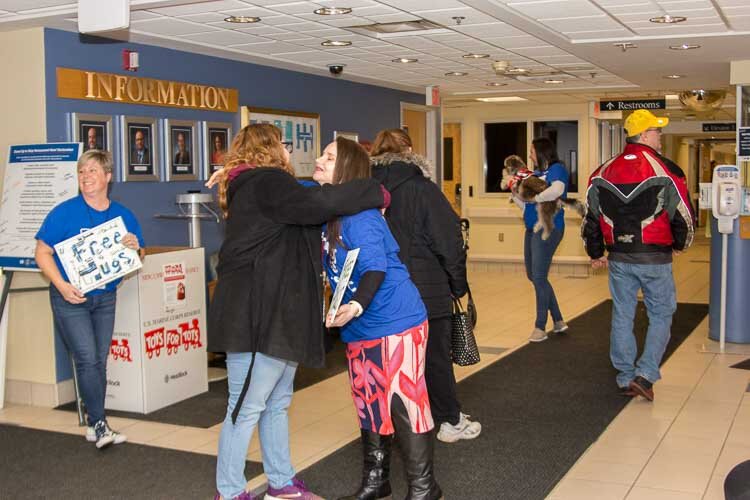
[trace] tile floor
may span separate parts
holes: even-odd
[[[722,484],[727,474],[736,463],[750,458],[750,393],[746,392],[750,378],[750,371],[732,369],[728,366],[750,357],[750,346],[729,345],[727,354],[702,353],[701,348],[716,349],[715,343],[707,339],[708,320],[706,318],[663,367],[663,380],[655,386],[656,400],[653,404],[636,399],[630,403],[552,491],[548,499],[715,500],[723,498]],[[480,364],[456,370],[457,378],[462,379],[524,345],[532,327],[534,311],[533,290],[523,273],[471,272],[470,280],[479,313],[476,331],[478,343],[487,349]],[[349,394],[346,374],[340,374],[296,393],[290,411],[292,459],[298,470],[304,469],[357,437],[359,433]],[[127,434],[131,442],[214,455],[217,447],[220,425],[203,429],[111,417],[110,422],[114,428]],[[708,303],[709,288],[709,247],[704,239],[675,261],[674,272],[680,302]],[[601,272],[587,278],[553,275],[551,279],[566,318],[571,319],[609,297],[606,274]],[[0,421],[29,427],[82,435],[85,429],[77,427],[75,414],[37,407],[10,406],[0,411]],[[256,435],[250,444],[248,459],[260,461],[260,450]],[[264,475],[249,480],[249,489],[256,489],[265,483]]]

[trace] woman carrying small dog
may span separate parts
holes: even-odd
[[[535,204],[567,197],[569,175],[565,167],[558,157],[554,143],[546,137],[533,139],[530,151],[530,157],[535,169],[534,175],[544,179],[549,187],[534,198],[534,202],[522,202],[514,190],[514,201],[524,210],[524,223],[526,228],[524,242],[524,259],[527,276],[534,286],[536,299],[536,318],[534,328],[529,339],[532,343],[547,340],[546,325],[549,312],[552,316],[554,333],[560,333],[566,331],[568,327],[563,318],[552,286],[548,279],[552,258],[563,237],[565,228],[563,210],[559,210],[554,218],[554,228],[548,238],[543,239],[541,231],[533,231],[539,217]]]

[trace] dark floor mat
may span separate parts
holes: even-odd
[[[606,301],[568,323],[571,328],[564,334],[551,336],[548,341],[526,346],[459,383],[458,392],[464,409],[483,424],[483,433],[478,439],[451,444],[437,443],[435,457],[436,476],[447,499],[510,499],[529,500],[544,499],[580,456],[598,437],[630,399],[618,395],[614,379],[616,373],[609,361],[609,326],[611,318],[611,301]],[[361,452],[359,441],[354,441],[301,473],[310,488],[329,499],[356,491],[360,480]],[[672,335],[664,360],[679,346],[708,313],[708,305],[679,304],[672,326]],[[392,467],[394,498],[403,498],[406,491],[401,459],[395,454]],[[635,326],[641,349],[647,326],[646,310],[639,302]],[[659,398],[659,384],[655,384],[655,393]]]
[[[212,498],[215,492],[216,457],[212,456],[128,443],[97,450],[93,444],[85,441],[82,437],[0,424],[0,498],[7,499],[205,499]],[[260,463],[246,462],[246,477],[253,477],[263,472]]]
[[[730,368],[735,368],[739,369],[750,370],[750,359],[748,359],[730,366],[732,367]]]
[[[209,428],[223,421],[225,417],[228,393],[227,379],[209,383],[209,391],[147,414],[110,410],[106,411],[108,416],[119,417],[193,427]],[[347,370],[347,363],[345,353],[345,344],[337,339],[326,356],[326,368],[317,369],[301,367],[297,370],[294,383],[295,391],[303,389]],[[60,406],[56,409],[76,412],[76,403],[72,402]],[[213,362],[212,366],[221,366],[221,362]]]

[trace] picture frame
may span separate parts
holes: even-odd
[[[320,118],[318,113],[280,110],[265,108],[243,107],[241,111],[241,123],[243,127],[253,123],[270,123],[276,125],[282,132],[282,141],[290,152],[292,165],[298,178],[311,179],[315,168],[315,160],[320,154],[321,147],[320,142]]]
[[[90,114],[72,113],[72,142],[80,142],[83,144],[82,153],[91,149],[96,149],[113,152],[112,133],[112,117],[107,115]]]
[[[233,138],[231,123],[219,122],[205,122],[204,124],[202,137],[203,141],[204,163],[204,178],[208,179],[216,170],[221,169],[224,165],[224,156]]]
[[[333,139],[336,140],[336,138],[340,136],[351,140],[358,143],[359,142],[359,138],[358,133],[354,132],[334,131],[333,135]]]
[[[198,139],[196,122],[192,121],[164,119],[166,162],[166,181],[198,180],[198,166],[197,143]]]
[[[124,161],[123,180],[127,182],[138,181],[160,181],[159,158],[159,147],[157,119],[148,117],[125,116],[123,120],[122,133],[122,153]]]

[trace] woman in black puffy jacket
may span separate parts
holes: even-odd
[[[437,438],[445,442],[455,442],[462,439],[473,439],[481,433],[481,424],[470,420],[462,411],[456,395],[456,383],[452,365],[450,340],[451,326],[452,298],[466,295],[468,288],[466,273],[466,254],[460,228],[460,220],[436,183],[429,179],[431,167],[428,160],[412,151],[412,142],[407,133],[400,129],[388,129],[378,133],[371,150],[372,175],[391,193],[391,203],[385,215],[389,226],[400,247],[399,257],[409,270],[412,280],[419,290],[428,312],[429,326],[425,376],[434,420],[439,429]]]

